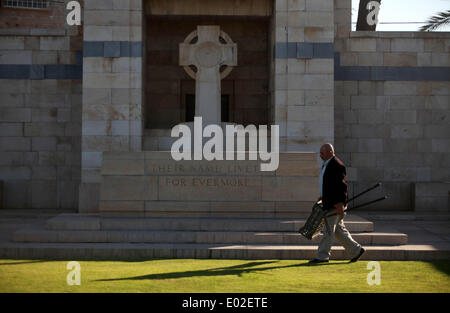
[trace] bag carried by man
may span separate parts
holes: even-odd
[[[322,207],[322,201],[317,201],[313,206],[312,211],[305,224],[297,231],[306,238],[310,240],[314,238],[319,235],[324,226],[328,226],[326,221],[326,217],[337,215],[334,210],[330,212]],[[384,200],[388,197],[384,196],[383,197],[367,202],[345,210],[345,212],[371,204],[380,201]],[[347,201],[345,204],[345,206],[350,202],[354,200],[360,196],[382,185],[378,182],[377,184],[360,193]]]

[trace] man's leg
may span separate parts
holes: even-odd
[[[339,243],[343,245],[347,252],[353,257],[359,254],[361,250],[361,245],[354,240],[351,235],[346,228],[343,221],[343,218],[340,218],[337,223],[335,231],[335,235],[336,239]]]
[[[318,251],[318,255],[317,259],[322,260],[329,260],[331,252],[331,248],[334,241],[334,238],[336,226],[338,222],[339,218],[338,216],[332,216],[327,218],[328,224],[329,224],[330,232],[328,232],[326,225],[324,226],[323,233],[323,237],[319,245]]]

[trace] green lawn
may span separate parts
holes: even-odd
[[[450,261],[436,262],[404,261],[380,261],[381,275],[381,285],[368,285],[366,277],[372,270],[366,268],[368,261],[362,261],[350,264],[345,261],[335,261],[322,265],[307,265],[307,261],[297,260],[202,260],[180,259],[157,259],[153,260],[121,261],[80,261],[81,271],[81,286],[68,286],[66,278],[70,271],[66,269],[68,261],[28,260],[0,260],[0,292],[171,292],[210,293],[215,292],[232,293],[237,292],[248,293],[352,292],[450,292]]]

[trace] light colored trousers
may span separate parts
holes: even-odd
[[[353,257],[359,254],[361,247],[351,236],[344,224],[343,220],[344,216],[336,215],[327,218],[328,224],[330,228],[330,232],[329,233],[325,224],[323,231],[323,237],[319,245],[318,252],[318,259],[323,260],[329,260],[331,252],[331,248],[333,244],[335,238],[339,243],[343,245],[347,252]]]

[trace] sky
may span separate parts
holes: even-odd
[[[425,23],[413,24],[384,24],[382,23],[401,22],[425,22],[429,17],[434,15],[439,12],[450,10],[450,0],[381,0],[380,12],[378,18],[379,22],[376,31],[416,31]],[[352,23],[353,29],[355,29],[359,4],[359,0],[352,0]],[[447,26],[437,31],[450,31],[450,26]]]

